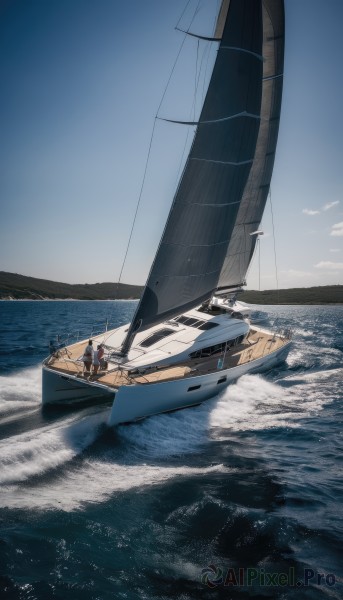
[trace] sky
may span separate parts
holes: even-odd
[[[123,283],[144,284],[160,239],[177,183],[185,148],[189,147],[194,130],[156,120],[155,116],[186,120],[197,115],[216,48],[175,30],[176,25],[187,29],[199,0],[191,0],[185,13],[186,0],[130,0],[1,0],[0,15],[0,270],[67,283],[92,283],[119,280],[138,201],[139,207],[121,279]],[[264,232],[247,276],[248,289],[268,289],[343,284],[343,69],[342,0],[285,0],[286,30],[284,91],[278,144],[270,195],[260,229]],[[212,35],[218,0],[201,0],[191,30],[202,35]],[[192,110],[196,69],[200,64],[202,76],[195,114]],[[161,104],[161,100],[176,57],[183,43],[182,53]]]

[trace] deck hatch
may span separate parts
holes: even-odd
[[[176,332],[172,329],[165,328],[159,330],[155,332],[150,336],[143,340],[139,345],[142,347],[149,347],[168,336]]]
[[[192,317],[188,317],[184,315],[175,318],[174,321],[189,326],[197,328],[201,330],[208,330],[219,325],[216,323],[212,321],[206,321],[198,319]]]

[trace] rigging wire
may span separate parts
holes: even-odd
[[[188,1],[183,11],[180,16],[178,21],[175,27],[175,29],[177,29],[184,15],[185,14],[188,7],[191,1],[192,0],[188,0]]]
[[[132,237],[137,216],[139,208],[143,190],[146,177],[147,170],[151,151],[154,133],[155,128],[156,124],[156,117],[155,117],[151,136],[149,146],[147,158],[144,171],[143,178],[139,195],[134,216],[125,253],[121,269],[117,283],[118,287],[121,280],[122,275],[130,245]]]
[[[198,39],[197,46],[196,59],[195,78],[194,93],[192,105],[190,111],[190,117],[194,122],[195,120],[196,104],[197,90],[200,76],[201,66],[200,64],[199,76],[198,73],[199,47],[199,41]],[[180,160],[179,167],[177,171],[176,182],[178,182],[180,178],[181,172],[184,162],[184,158],[190,134],[190,129],[188,126],[186,136]],[[201,63],[202,65],[202,60]]]
[[[184,36],[172,68],[159,104],[156,112],[150,140],[148,152],[144,170],[143,178],[139,194],[134,216],[122,264],[118,280],[117,281],[117,290],[119,286],[129,250],[134,229],[143,192],[151,151],[153,141],[157,118],[169,86],[172,77],[187,37],[187,34],[199,10],[201,0],[199,0],[196,8],[188,28]],[[177,25],[179,24],[191,0],[189,0],[180,18]]]
[[[199,49],[200,40],[198,40],[197,43],[196,59],[195,76],[194,89],[193,110],[193,119],[195,122],[196,108],[196,101],[197,91],[200,74],[200,69],[198,74]]]
[[[276,278],[277,294],[277,302],[279,305],[279,289],[278,274],[277,265],[276,248],[275,235],[274,220],[272,202],[271,188],[270,187],[269,193],[270,207],[271,211],[271,215],[273,234],[273,241],[274,253],[275,273]]]
[[[198,40],[197,49],[196,63],[195,76],[195,85],[193,102],[190,111],[191,118],[196,122],[196,104],[198,93],[198,89],[200,84],[201,74],[203,70],[203,65],[207,54],[207,60],[203,78],[202,101],[203,105],[206,90],[205,89],[207,72],[210,54],[210,49],[211,45],[208,41],[207,43],[201,57],[200,65],[198,68],[199,56],[199,52],[200,40]],[[181,157],[176,180],[179,181],[184,161],[184,157],[188,143],[189,138],[190,134],[190,129],[188,128]]]

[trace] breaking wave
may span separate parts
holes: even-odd
[[[24,409],[29,409],[35,406],[39,406],[41,401],[41,366],[37,367],[32,367],[10,375],[4,376],[0,376],[0,417]]]

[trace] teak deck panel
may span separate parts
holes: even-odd
[[[252,329],[246,342],[227,351],[226,356],[222,354],[198,359],[191,359],[182,363],[158,368],[154,370],[130,375],[125,369],[117,366],[107,371],[100,371],[97,375],[85,376],[82,356],[87,343],[80,342],[63,349],[58,354],[47,361],[47,365],[52,369],[62,373],[77,376],[83,379],[117,388],[124,385],[155,383],[187,377],[193,377],[238,366],[252,361],[267,355],[283,346],[287,340],[269,333]],[[218,369],[218,359],[224,359],[222,368]]]

